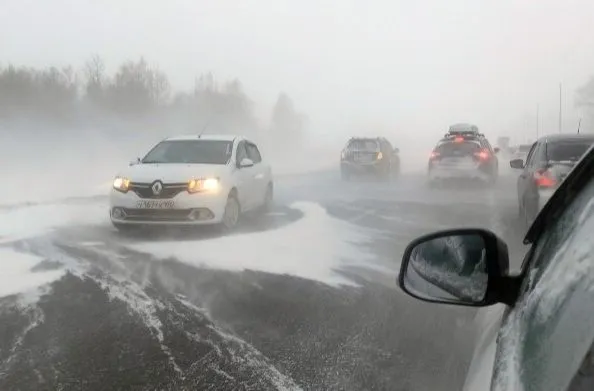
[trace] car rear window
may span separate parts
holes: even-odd
[[[376,151],[379,149],[379,145],[377,141],[378,140],[366,139],[359,139],[355,140],[351,140],[347,148],[350,151]]]
[[[445,142],[437,146],[436,151],[442,156],[464,156],[471,155],[480,150],[480,145],[475,142]]]
[[[582,139],[584,140],[548,142],[546,152],[548,161],[576,161],[580,159],[594,142],[594,139]]]

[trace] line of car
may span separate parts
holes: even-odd
[[[523,260],[520,274],[512,275],[509,271],[509,256],[507,244],[491,231],[479,228],[461,228],[435,232],[413,240],[405,249],[397,281],[398,286],[409,295],[423,301],[434,303],[478,307],[486,307],[476,317],[477,335],[472,338],[475,348],[463,387],[465,391],[486,390],[509,391],[585,391],[594,389],[594,261],[594,241],[591,234],[594,226],[594,135],[559,134],[540,138],[529,147],[525,158],[515,156],[510,162],[510,167],[522,170],[517,183],[519,211],[529,227],[523,242],[530,247]]]
[[[519,275],[509,275],[509,256],[506,244],[492,232],[474,227],[435,232],[415,240],[405,249],[397,284],[409,295],[428,302],[480,307],[495,305],[485,315],[475,342],[476,347],[466,380],[464,390],[525,390],[576,391],[594,389],[594,241],[591,237],[594,223],[594,135],[555,135],[541,138],[531,145],[526,157],[511,159],[510,167],[523,170],[518,179],[518,196],[520,212],[530,226],[523,242],[532,245],[525,258]],[[219,224],[230,230],[236,225],[242,213],[254,210],[267,210],[273,202],[273,179],[270,165],[264,161],[256,144],[242,136],[198,136],[168,137],[115,177],[110,198],[110,215],[113,223],[120,231],[141,225],[165,224],[186,225]],[[477,178],[490,182],[495,181],[498,171],[497,148],[493,148],[474,125],[456,124],[437,144],[430,159],[428,170],[430,180],[445,177]],[[372,173],[388,180],[400,172],[399,152],[385,138],[351,138],[341,154],[341,172],[345,180],[355,173]]]

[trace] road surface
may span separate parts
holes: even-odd
[[[197,390],[454,390],[461,386],[472,346],[472,319],[476,310],[422,303],[405,296],[394,284],[405,244],[420,234],[455,226],[489,227],[508,241],[512,255],[512,269],[517,269],[524,249],[521,244],[523,228],[518,224],[514,177],[503,177],[494,188],[454,186],[442,189],[428,189],[422,176],[404,175],[392,184],[368,180],[341,182],[337,171],[278,178],[276,185],[276,209],[268,215],[247,217],[238,231],[228,237],[209,229],[146,233],[130,236],[119,235],[107,221],[106,197],[72,199],[45,205],[24,205],[0,209],[0,265],[23,265],[0,293],[0,390]]]

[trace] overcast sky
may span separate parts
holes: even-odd
[[[385,1],[321,0],[161,0],[0,0],[0,62],[36,66],[73,64],[79,66],[94,53],[101,54],[111,71],[124,59],[135,59],[142,55],[165,70],[176,89],[189,88],[198,73],[211,70],[222,79],[238,77],[258,104],[259,113],[266,116],[279,90],[287,91],[301,110],[310,115],[313,126],[331,133],[340,127],[371,124],[401,132],[440,135],[451,122],[472,121],[489,134],[534,132],[536,105],[540,102],[543,132],[557,132],[559,81],[564,85],[565,129],[574,130],[580,114],[573,107],[574,91],[594,73],[594,0],[389,0]]]

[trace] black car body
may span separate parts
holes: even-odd
[[[478,179],[489,182],[495,181],[498,176],[498,160],[496,154],[499,148],[493,148],[485,136],[474,129],[467,130],[450,129],[449,133],[444,136],[437,144],[431,153],[428,164],[428,176],[431,183],[453,179]]]
[[[388,140],[382,137],[374,138],[351,138],[341,153],[340,166],[342,179],[347,180],[356,175],[373,175],[385,179],[389,179],[400,173],[400,158],[398,153],[398,149],[393,147]]]
[[[574,167],[537,216],[524,238],[524,243],[530,246],[523,260],[519,274],[510,275],[507,245],[492,232],[482,229],[458,229],[433,233],[413,241],[405,251],[398,280],[399,286],[409,295],[428,302],[479,307],[489,307],[480,311],[476,319],[477,335],[468,337],[475,347],[463,390],[520,391],[579,391],[594,390],[594,272],[594,241],[591,236],[594,229],[594,148],[591,147]],[[435,248],[443,245],[444,239],[461,238],[468,236],[481,237],[483,244],[482,257],[463,255],[462,262],[470,264],[473,273],[464,275],[458,272],[460,260],[448,254],[461,254],[459,247],[464,245],[464,240],[456,240],[449,252],[442,253],[423,251],[423,254],[437,254],[439,262],[428,262],[418,255],[423,246]]]
[[[525,160],[519,158],[510,161],[510,167],[523,170],[517,179],[517,191],[520,216],[529,226],[540,210],[577,162],[594,142],[594,135],[564,134],[541,137],[532,145]]]

